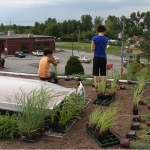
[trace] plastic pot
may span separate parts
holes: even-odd
[[[150,121],[146,121],[146,125],[149,126],[150,126]]]
[[[139,122],[140,120],[140,115],[133,115],[133,121]]]
[[[148,109],[150,109],[150,104],[146,105],[148,106]]]
[[[120,89],[125,90],[125,85],[120,85]]]
[[[120,144],[122,148],[130,148],[130,139],[124,139],[120,141]]]
[[[132,111],[133,111],[133,115],[138,115],[138,108],[133,108]]]

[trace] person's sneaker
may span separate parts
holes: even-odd
[[[97,89],[97,86],[96,88],[94,84],[92,84],[92,87],[96,89]]]

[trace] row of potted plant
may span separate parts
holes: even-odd
[[[58,131],[56,130],[61,131],[61,127],[62,128],[62,132],[66,132],[68,128],[68,126],[67,126],[69,122],[70,122],[74,123],[73,122],[75,119],[80,118],[80,114],[83,110],[85,106],[85,102],[84,98],[79,95],[75,93],[74,93],[70,94],[71,95],[65,97],[63,101],[62,101],[60,105],[54,107],[53,111],[52,109],[49,115],[51,127],[52,129]],[[69,126],[71,125],[70,123]]]
[[[105,108],[101,106],[97,106],[94,110],[89,116],[89,121],[87,125],[87,132],[97,141],[101,143],[102,141],[103,143],[107,136],[107,146],[110,144],[115,143],[115,142],[120,143],[119,139],[116,137],[115,137],[113,142],[113,138],[110,139],[111,141],[109,144],[108,137],[109,139],[108,135],[111,133],[110,130],[117,122],[120,116],[115,115],[117,114],[117,113],[120,109],[121,108],[119,104],[117,103],[116,105],[110,106],[105,109]],[[111,136],[112,138],[112,135]]]

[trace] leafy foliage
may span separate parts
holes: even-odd
[[[12,139],[16,138],[16,137],[18,134],[18,129],[17,122],[15,114],[14,113],[11,117],[10,115],[6,113],[5,115],[0,115],[0,138],[5,139]]]
[[[78,59],[77,57],[73,56],[71,56],[67,62],[65,68],[65,75],[80,74],[84,74],[84,69],[81,63]]]

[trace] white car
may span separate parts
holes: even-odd
[[[91,59],[85,56],[81,57],[78,58],[81,63],[83,62],[86,63],[90,63],[91,61]]]
[[[76,58],[84,57],[84,55],[83,54],[75,53],[77,54],[74,54],[72,55],[78,57]]]
[[[33,55],[38,56],[43,56],[43,51],[41,50],[34,50],[32,53]]]
[[[56,56],[54,56],[55,59],[58,64],[60,61],[60,59]]]

